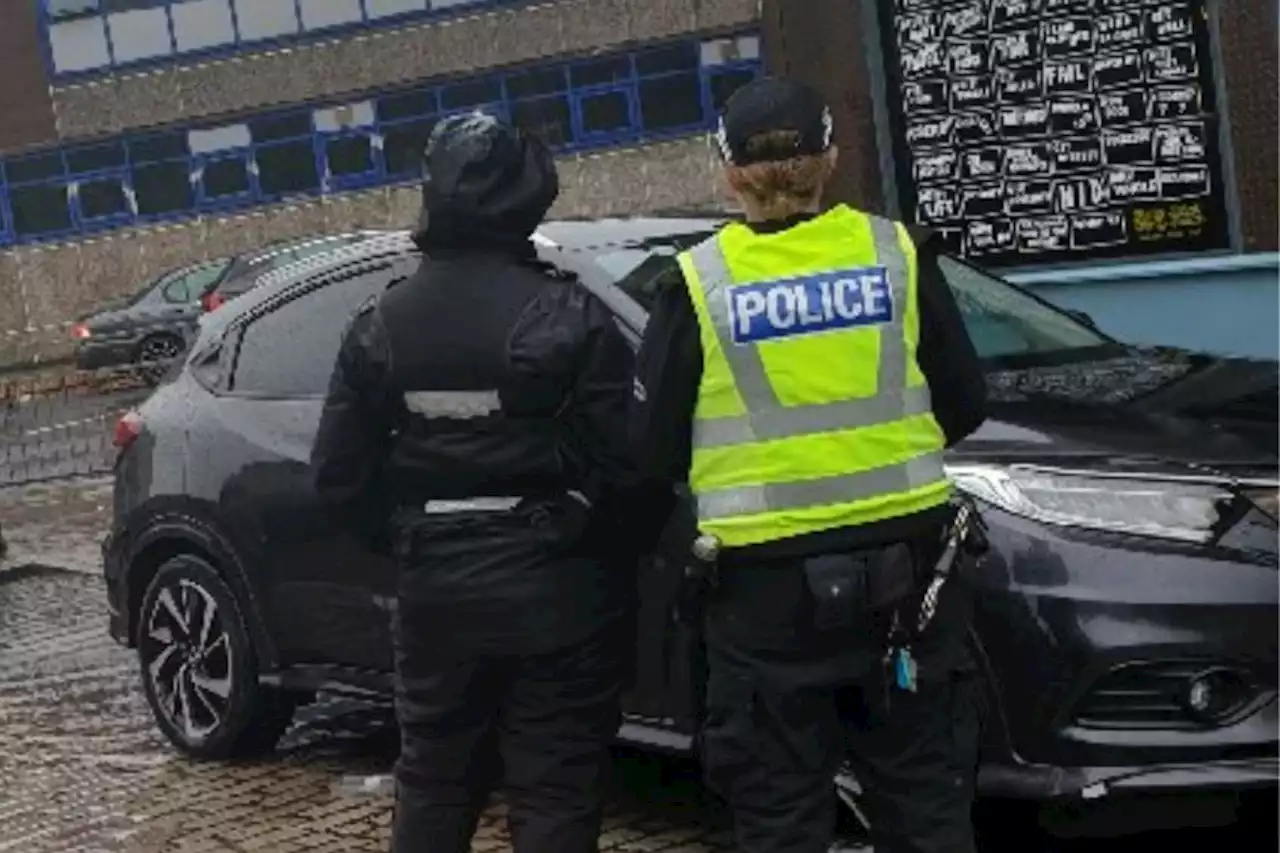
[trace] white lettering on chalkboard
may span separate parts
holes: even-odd
[[[955,120],[952,116],[944,117],[917,122],[910,125],[907,131],[907,138],[908,144],[913,146],[924,145],[935,145],[949,141]]]
[[[1160,127],[1155,130],[1154,140],[1155,148],[1155,161],[1162,163],[1173,163],[1189,160],[1202,160],[1207,156],[1205,124],[1200,123]]]
[[[1054,184],[1056,211],[1067,213],[1104,207],[1111,203],[1112,198],[1107,182],[1103,177],[1095,175],[1060,180]]]
[[[1015,237],[1014,224],[1011,220],[1004,219],[1000,220],[986,221],[981,220],[967,222],[965,230],[965,246],[966,254],[974,256],[987,254],[1007,252],[1015,246]]]
[[[1076,251],[1097,249],[1126,244],[1128,240],[1127,221],[1123,214],[1114,212],[1087,214],[1072,217],[1070,221],[1071,233],[1071,248]]]
[[[1084,52],[1090,52],[1094,44],[1094,31],[1092,18],[1067,18],[1067,19],[1045,21],[1043,25],[1043,44],[1046,57],[1056,59],[1064,58]]]
[[[1049,128],[1049,107],[1042,104],[1004,107],[999,111],[998,124],[1001,135],[1006,138],[1013,139],[1047,135]]]
[[[1173,119],[1200,115],[1202,108],[1201,92],[1198,85],[1188,84],[1189,85],[1156,88],[1150,94],[1150,106],[1148,112],[1152,119]]]
[[[1004,66],[1012,66],[1040,60],[1040,32],[1034,28],[994,36],[992,40],[991,58],[993,63]]]
[[[1160,177],[1158,171],[1152,168],[1113,167],[1106,174],[1107,189],[1112,199],[1118,202],[1126,202],[1150,200],[1158,200],[1160,196]]]
[[[1048,143],[1010,146],[1004,150],[1003,174],[1008,177],[1046,176],[1053,172],[1054,161],[1051,156]]]
[[[1001,174],[1001,150],[997,148],[985,148],[966,151],[963,155],[961,163],[961,174],[964,179],[987,179],[996,177]]]
[[[1055,170],[1059,172],[1099,168],[1104,162],[1102,142],[1095,137],[1093,138],[1054,140],[1049,143],[1051,154],[1054,160]]]
[[[1045,93],[1050,95],[1062,93],[1089,93],[1093,87],[1093,71],[1088,60],[1079,60],[1056,63],[1045,63],[1043,70],[1044,86]]]
[[[1095,44],[1098,49],[1107,49],[1140,43],[1144,38],[1143,18],[1139,12],[1119,11],[1102,15],[1095,19]]]
[[[1149,48],[1145,51],[1146,73],[1147,79],[1153,82],[1161,82],[1191,78],[1197,76],[1199,71],[1195,47],[1189,44],[1163,45]]]
[[[992,0],[990,22],[992,29],[999,29],[1014,24],[1019,24],[1033,20],[1040,12],[1041,3],[1037,0]]]
[[[953,220],[958,218],[960,214],[959,194],[957,190],[946,187],[922,187],[918,193],[918,207],[917,220],[925,224],[931,224]]]
[[[1172,39],[1184,39],[1192,37],[1194,33],[1192,13],[1185,3],[1175,3],[1153,9],[1148,14],[1148,38],[1154,41],[1162,41]]]
[[[1171,200],[1200,197],[1210,194],[1212,186],[1211,176],[1208,167],[1202,165],[1158,170],[1159,195],[1162,199]]]
[[[914,161],[914,179],[921,183],[952,178],[956,176],[957,166],[960,155],[956,152],[950,151],[920,157]]]
[[[1002,184],[995,184],[990,186],[966,188],[961,191],[961,216],[966,219],[982,218],[1003,213],[1005,190]]]
[[[908,112],[919,113],[943,110],[948,109],[947,82],[942,80],[909,81],[903,85],[904,103]]]
[[[961,110],[977,106],[990,106],[994,101],[994,88],[992,79],[989,75],[956,79],[952,85],[951,92],[951,109]]]
[[[1106,126],[1121,126],[1144,121],[1148,118],[1147,109],[1147,94],[1144,89],[1125,92],[1103,93],[1098,96],[1098,103],[1102,124]]]
[[[1019,219],[1016,224],[1018,252],[1032,254],[1063,251],[1069,248],[1070,240],[1070,227],[1067,218],[1062,216]]]
[[[970,35],[986,29],[988,20],[988,16],[983,2],[971,2],[959,8],[944,10],[941,14],[941,24],[942,34],[946,37],[954,37]]]
[[[1032,98],[1038,98],[1042,93],[1042,69],[1038,66],[1029,66],[1017,69],[999,69],[996,74],[996,86],[1000,103],[1022,102]]]
[[[1101,250],[1132,244],[1144,252],[1217,233],[1220,202],[1213,201],[1212,116],[1204,113],[1207,97],[1202,88],[1203,0],[880,0],[892,10],[887,43],[897,68],[896,131],[909,150],[909,186],[917,217],[958,251],[991,260]],[[1194,204],[1201,213],[1199,231],[1152,229],[1146,212]]]
[[[1054,184],[1050,181],[1043,181],[1010,181],[1005,188],[1005,213],[1012,216],[1054,212]]]

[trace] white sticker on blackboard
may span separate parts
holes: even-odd
[[[1188,160],[1203,160],[1207,157],[1206,140],[1206,128],[1203,122],[1157,127],[1154,136],[1155,160],[1160,163],[1175,163]]]
[[[1070,221],[1071,233],[1071,248],[1075,250],[1090,250],[1122,245],[1128,241],[1127,222],[1126,218],[1122,213],[1112,212],[1105,212],[1073,216]]]
[[[1159,169],[1160,198],[1167,200],[1174,200],[1206,196],[1210,194],[1212,187],[1210,172],[1206,165]]]
[[[966,223],[965,234],[965,251],[967,255],[976,256],[987,254],[1007,252],[1015,246],[1015,234],[1013,221],[1005,219],[998,220],[979,220]]]
[[[1019,252],[1029,254],[1064,251],[1070,247],[1070,227],[1067,218],[1062,216],[1020,219],[1017,223],[1017,247]]]

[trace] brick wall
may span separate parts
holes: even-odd
[[[56,140],[54,116],[37,23],[37,3],[33,0],[0,0],[0,152],[10,152]]]

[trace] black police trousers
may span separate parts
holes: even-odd
[[[603,803],[611,768],[610,750],[620,724],[620,699],[627,666],[626,650],[635,637],[626,635],[625,620],[610,621],[580,638],[551,649],[506,642],[503,654],[469,645],[466,632],[442,626],[442,604],[404,596],[404,580],[395,625],[396,667],[396,711],[401,734],[401,752],[395,769],[396,791],[392,853],[467,853],[490,793],[504,781],[508,824],[515,853],[598,853]],[[501,626],[473,625],[473,632],[481,633]]]
[[[870,824],[875,853],[971,853],[974,849],[971,810],[974,794],[980,726],[979,681],[965,642],[972,607],[969,591],[958,577],[952,577],[942,592],[936,617],[913,651],[918,664],[916,693],[898,689],[883,661],[892,608],[867,611],[861,624],[819,629],[814,622],[816,602],[804,575],[803,560],[724,567],[706,615],[708,681],[703,735],[704,765],[709,786],[727,800],[733,810],[737,853],[826,853],[833,838],[838,805],[832,779],[847,761],[863,791],[859,805]],[[916,594],[903,607],[914,619]]]

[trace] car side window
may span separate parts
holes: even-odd
[[[397,260],[382,261],[340,271],[324,271],[319,283],[251,321],[244,330],[236,359],[231,389],[233,393],[272,397],[304,397],[323,396],[326,391],[343,334],[355,310],[369,297],[380,292],[412,271],[415,264]]]
[[[173,304],[185,304],[197,300],[209,285],[218,279],[230,264],[229,260],[221,259],[198,267],[167,285],[163,291],[164,300]]]

